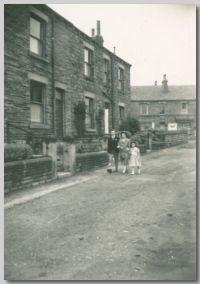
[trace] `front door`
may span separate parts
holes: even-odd
[[[104,128],[105,134],[108,134],[109,132],[109,103],[105,103],[104,116]]]
[[[57,89],[56,90],[56,134],[57,138],[58,138],[62,139],[63,137],[63,92],[61,90]]]

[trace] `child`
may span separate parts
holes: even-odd
[[[136,143],[135,142],[131,142],[130,147],[130,155],[129,166],[131,169],[131,174],[134,175],[135,173],[135,169],[137,168],[138,175],[139,174],[141,174],[141,164],[140,151],[138,147],[136,147]]]

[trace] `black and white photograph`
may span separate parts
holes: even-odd
[[[4,280],[15,281],[103,280],[108,281],[197,281],[197,221],[196,132],[196,102],[198,94],[196,90],[196,20],[197,8],[195,4],[77,4],[12,3],[4,4],[4,141]]]

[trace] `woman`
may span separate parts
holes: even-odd
[[[123,167],[123,174],[125,174],[127,170],[128,164],[129,153],[130,145],[130,141],[127,137],[127,136],[126,132],[122,132],[121,135],[121,137],[119,141],[120,157]]]

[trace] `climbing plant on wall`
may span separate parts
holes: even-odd
[[[79,101],[74,107],[74,122],[77,132],[78,137],[83,137],[85,132],[85,116],[86,118],[85,102],[83,101]]]
[[[97,131],[98,135],[101,136],[104,134],[103,126],[104,110],[105,109],[100,108],[102,109],[99,109],[96,115],[96,119]]]

